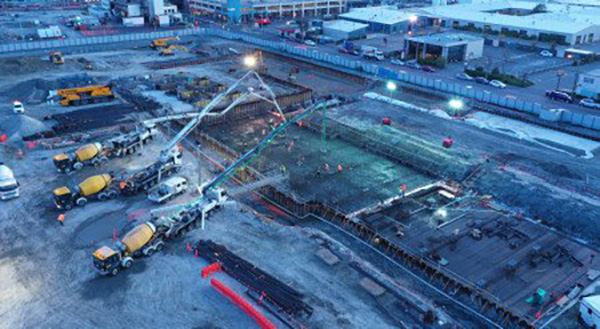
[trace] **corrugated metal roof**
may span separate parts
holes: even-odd
[[[368,24],[366,24],[355,22],[344,20],[333,20],[335,21],[330,21],[324,22],[324,28],[325,28],[346,32],[352,32],[358,30],[363,29],[368,27]]]
[[[371,22],[389,25],[397,24],[403,22],[408,21],[413,14],[408,12],[402,11],[394,7],[385,6],[376,7],[356,8],[347,13],[338,16],[344,19],[353,19],[367,22]]]
[[[479,23],[493,25],[512,27],[515,29],[527,29],[560,33],[577,33],[591,27],[596,26],[600,29],[600,8],[586,7],[568,6],[560,4],[546,4],[547,12],[521,16],[516,16],[490,12],[505,9],[515,9],[532,10],[540,3],[520,1],[486,1],[484,2],[476,2],[468,4],[463,4],[444,6],[438,6],[422,8],[419,11],[425,15]]]

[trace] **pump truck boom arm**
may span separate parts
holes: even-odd
[[[220,185],[229,179],[235,170],[242,168],[249,164],[253,159],[251,158],[259,153],[270,144],[270,142],[291,125],[303,119],[324,106],[330,105],[331,101],[326,101],[324,102],[320,102],[310,107],[301,113],[283,123],[273,130],[253,148],[244,154],[230,166],[222,172],[211,181],[201,187],[200,191],[202,195],[207,191]]]
[[[227,198],[224,190],[217,186],[224,182],[230,177],[234,170],[249,163],[256,154],[269,145],[272,139],[292,124],[301,120],[320,108],[332,104],[331,100],[316,104],[290,120],[283,123],[266,136],[257,146],[247,152],[237,161],[230,166],[222,173],[212,180],[201,189],[202,195],[184,205],[180,206],[178,210],[167,215],[152,219],[137,226],[124,236],[122,240],[116,243],[114,248],[106,246],[100,248],[93,253],[94,267],[103,275],[116,275],[123,269],[129,268],[132,264],[135,257],[149,256],[163,248],[165,241],[174,236],[181,236],[198,225],[204,228],[204,223],[207,217],[226,203]]]
[[[164,162],[171,158],[171,154],[178,144],[193,130],[199,125],[205,116],[222,116],[229,112],[229,111],[252,95],[269,102],[275,105],[280,114],[284,117],[275,97],[270,88],[263,81],[255,71],[249,71],[241,78],[234,83],[226,90],[218,95],[209,103],[196,115],[192,115],[193,119],[165,146],[161,152],[161,161]],[[211,110],[220,103],[223,99],[237,88],[242,82],[251,77],[255,77],[259,82],[260,86],[269,92],[273,97],[272,101],[259,94],[250,88],[234,101],[224,110],[218,113],[210,113]]]

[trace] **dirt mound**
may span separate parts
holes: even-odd
[[[564,165],[547,162],[543,162],[539,164],[540,168],[549,173],[556,176],[572,179],[582,180],[583,178],[582,176],[570,169]]]
[[[25,104],[39,104],[45,101],[49,91],[64,88],[71,88],[81,86],[89,85],[94,83],[94,79],[90,76],[86,74],[79,74],[77,75],[67,76],[55,80],[35,79],[24,81],[4,90],[0,91],[0,94],[6,95],[6,101],[11,101],[17,99],[21,101]]]
[[[21,142],[23,137],[37,133],[49,129],[48,125],[43,122],[33,118],[26,115],[8,115],[0,117],[0,134],[6,133],[8,137],[8,142]]]
[[[15,58],[0,60],[0,71],[5,75],[17,75],[51,70],[56,66],[47,60],[43,60],[39,57],[26,57],[24,58]]]

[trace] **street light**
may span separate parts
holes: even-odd
[[[411,23],[415,23],[418,19],[419,18],[415,15],[411,15],[409,18],[409,20]]]
[[[454,110],[459,110],[463,108],[464,106],[464,104],[462,100],[458,99],[453,99],[451,100],[450,100],[448,104],[449,104],[450,108],[452,108]]]
[[[392,92],[396,90],[397,88],[397,84],[392,81],[388,81],[386,85],[386,87],[388,90],[388,91]]]
[[[250,55],[243,57],[243,63],[246,67],[250,68],[254,68],[256,66],[257,62],[257,61],[256,57]]]

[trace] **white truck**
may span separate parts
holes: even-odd
[[[380,61],[381,61],[385,59],[383,52],[379,50],[375,47],[369,46],[361,46],[361,54],[364,58],[369,59]]]
[[[15,178],[13,173],[11,169],[7,166],[0,162],[0,200],[6,200],[18,197],[19,195],[19,184]]]
[[[22,114],[25,112],[24,107],[22,103],[23,102],[18,101],[14,101],[13,104],[13,112],[16,114]]]
[[[188,185],[187,180],[182,177],[176,176],[170,178],[164,182],[159,185],[153,192],[148,195],[148,200],[158,203],[165,203],[179,195],[183,194],[187,191]]]
[[[312,106],[301,113],[283,123],[273,130],[256,146],[248,151],[211,181],[199,187],[201,196],[183,205],[177,205],[178,210],[173,210],[169,215],[152,218],[148,221],[140,224],[127,233],[122,240],[117,242],[113,247],[104,246],[96,250],[93,254],[93,265],[101,275],[117,275],[121,270],[131,267],[136,257],[149,256],[163,249],[166,241],[172,238],[181,236],[198,226],[204,228],[205,221],[213,212],[224,206],[228,199],[225,190],[218,186],[228,180],[240,166],[246,165],[252,156],[266,147],[281,131],[303,119],[319,108],[337,103],[338,99],[332,99]]]

